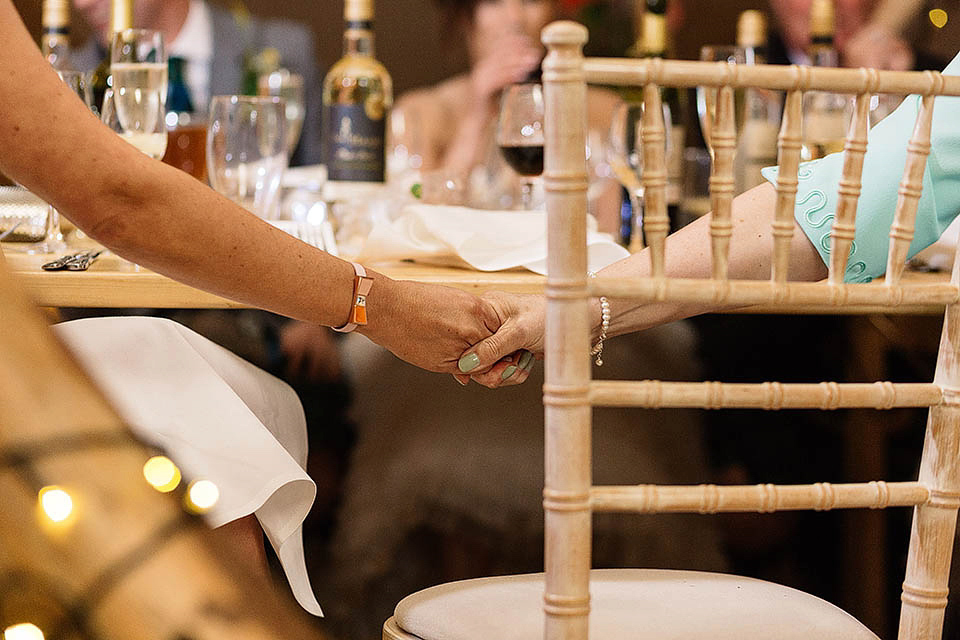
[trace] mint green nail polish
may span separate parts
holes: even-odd
[[[516,371],[517,367],[513,365],[509,365],[503,372],[501,376],[501,380],[505,380],[509,378]]]
[[[479,355],[472,353],[462,357],[457,364],[461,372],[466,373],[470,372],[479,365]]]
[[[518,368],[525,369],[532,358],[533,354],[528,351],[524,351],[524,352],[520,359],[518,363]]]
[[[526,371],[530,371],[533,367],[536,361],[532,356],[532,354],[531,353],[531,357],[528,362],[524,368]]]

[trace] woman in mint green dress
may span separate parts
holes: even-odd
[[[864,282],[885,273],[889,236],[910,139],[922,99],[910,95],[897,109],[870,131],[862,178],[862,192],[858,203],[856,236],[844,279],[848,282]],[[930,148],[909,257],[936,241],[960,211],[960,98],[940,96],[935,101]],[[842,152],[800,165],[789,274],[790,280],[818,280],[826,276],[830,247],[830,231],[837,202],[837,191],[843,163]],[[516,376],[500,381],[502,363],[487,369],[505,355],[523,347],[539,355],[543,350],[544,299],[539,296],[513,296],[493,294],[487,296],[505,320],[495,337],[477,345],[467,353],[479,357],[460,360],[473,365],[469,371],[477,381],[492,387],[523,381]],[[733,228],[729,273],[733,279],[762,279],[769,278],[776,193],[774,189],[777,167],[763,170],[768,182],[737,197],[733,204]],[[709,214],[667,238],[666,271],[672,277],[707,278],[711,276],[709,229]],[[610,301],[611,315],[608,337],[636,331],[714,309],[705,305],[645,304],[619,299]],[[605,268],[599,275],[615,277],[647,276],[650,258],[643,251]],[[944,74],[960,74],[960,54],[945,68]],[[598,334],[600,319],[599,303],[594,301],[596,323],[593,333]]]

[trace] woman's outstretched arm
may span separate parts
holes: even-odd
[[[0,170],[50,203],[84,231],[120,255],[190,285],[295,318],[330,326],[344,325],[352,304],[354,272],[350,264],[313,248],[272,227],[184,173],[147,157],[107,129],[60,81],[32,41],[10,0],[0,0],[0,141]],[[368,299],[369,324],[360,331],[405,359],[431,370],[454,371],[457,357],[471,344],[485,338],[498,326],[491,305],[461,291],[392,280],[374,272],[375,281]]]
[[[526,374],[518,371],[504,380],[500,378],[509,363],[500,358],[524,348],[538,356],[542,354],[545,316],[545,299],[540,295],[519,296],[492,292],[484,296],[497,310],[501,327],[497,333],[467,352],[460,370],[472,365],[473,378],[482,384],[493,387],[524,382]],[[732,215],[734,224],[730,250],[729,276],[736,279],[764,279],[770,277],[772,248],[772,222],[774,218],[776,194],[772,186],[766,182],[734,199]],[[709,227],[711,218],[709,214],[667,237],[665,271],[668,276],[680,278],[711,278],[711,262]],[[608,337],[641,330],[675,320],[717,310],[714,305],[646,304],[630,300],[610,299],[611,317]],[[817,280],[825,277],[827,272],[823,261],[802,229],[795,223],[790,255],[789,276],[791,280]],[[600,270],[598,277],[642,277],[650,274],[649,248]],[[598,331],[600,318],[599,303],[594,300],[592,308]]]

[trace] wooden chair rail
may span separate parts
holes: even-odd
[[[830,410],[850,408],[867,408],[881,410],[908,407],[927,407],[939,405],[944,394],[939,386],[929,383],[893,383],[889,382],[857,383],[824,382],[811,384],[768,382],[752,384],[712,382],[666,382],[658,380],[639,381],[595,381],[590,383],[588,397],[591,405],[607,407],[669,408],[742,409],[746,408],[772,410],[789,409],[815,409]]]
[[[850,69],[789,65],[733,65],[723,62],[711,62],[652,59],[621,59],[588,57],[583,59],[583,69],[587,83],[623,86],[640,86],[648,84],[686,88],[701,86],[745,88],[749,87],[785,91],[797,90],[808,91],[812,90],[852,94],[875,93],[960,96],[960,76],[945,76],[933,71],[910,72],[881,71],[874,69]],[[547,70],[544,79],[553,79]]]
[[[960,297],[957,287],[949,283],[888,286],[884,284],[826,284],[813,282],[787,282],[777,283],[770,281],[745,280],[624,278],[597,277],[586,284],[590,296],[605,296],[613,298],[630,298],[645,302],[665,302],[711,304],[726,306],[766,305],[772,307],[806,305],[821,307],[854,307],[858,306],[885,307],[912,306],[933,304],[946,305],[956,303]]]
[[[931,492],[918,482],[895,482],[874,481],[867,483],[788,485],[760,484],[756,485],[721,486],[712,485],[684,486],[649,485],[623,486],[595,486],[590,489],[590,499],[593,512],[682,513],[760,512],[765,513],[786,510],[823,510],[857,508],[882,508],[898,506],[914,506],[927,503]]]

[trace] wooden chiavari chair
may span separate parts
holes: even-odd
[[[537,638],[580,640],[587,638],[876,638],[870,630],[833,605],[786,587],[732,576],[690,572],[589,569],[592,512],[703,513],[913,506],[914,516],[900,617],[900,640],[941,638],[951,552],[960,497],[960,316],[960,269],[955,265],[950,284],[912,284],[901,279],[916,215],[930,139],[934,95],[960,95],[960,79],[931,72],[907,73],[651,60],[583,59],[586,29],[572,23],[555,23],[543,32],[549,55],[544,62],[547,208],[549,213],[545,406],[546,468],[544,499],[546,525],[545,574],[474,580],[431,588],[404,599],[384,626],[385,639]],[[932,303],[947,306],[934,383],[723,384],[719,382],[591,381],[589,297],[601,295],[645,301],[737,306],[760,304],[790,308],[806,305],[844,310]],[[726,486],[591,486],[591,407],[794,409],[930,407],[919,481],[845,484]],[[644,226],[650,249],[651,277],[639,279],[586,278],[586,180],[583,154],[586,82],[642,86],[645,105],[642,127],[646,212]],[[712,136],[715,158],[712,177],[712,278],[699,280],[670,278],[665,273],[665,239],[668,231],[664,131],[659,86],[718,88],[718,105]],[[735,139],[734,88],[759,87],[788,92],[780,137],[771,278],[764,281],[728,280]],[[787,270],[800,163],[803,92],[811,90],[856,94],[855,111],[848,134],[826,281],[815,283],[787,281]],[[843,284],[853,237],[867,139],[869,99],[875,93],[919,94],[923,99],[910,141],[893,224],[884,284]]]
[[[182,508],[183,488],[163,496],[144,479],[144,464],[154,453],[136,440],[82,370],[57,341],[39,313],[16,286],[0,255],[0,635],[6,639],[47,637],[68,640],[169,640],[173,638],[264,640],[280,637],[302,640],[323,638],[296,603],[279,595],[263,576],[254,576],[229,548],[229,541]],[[48,518],[37,505],[40,490],[51,487],[60,487],[73,499],[72,511],[61,510]]]

